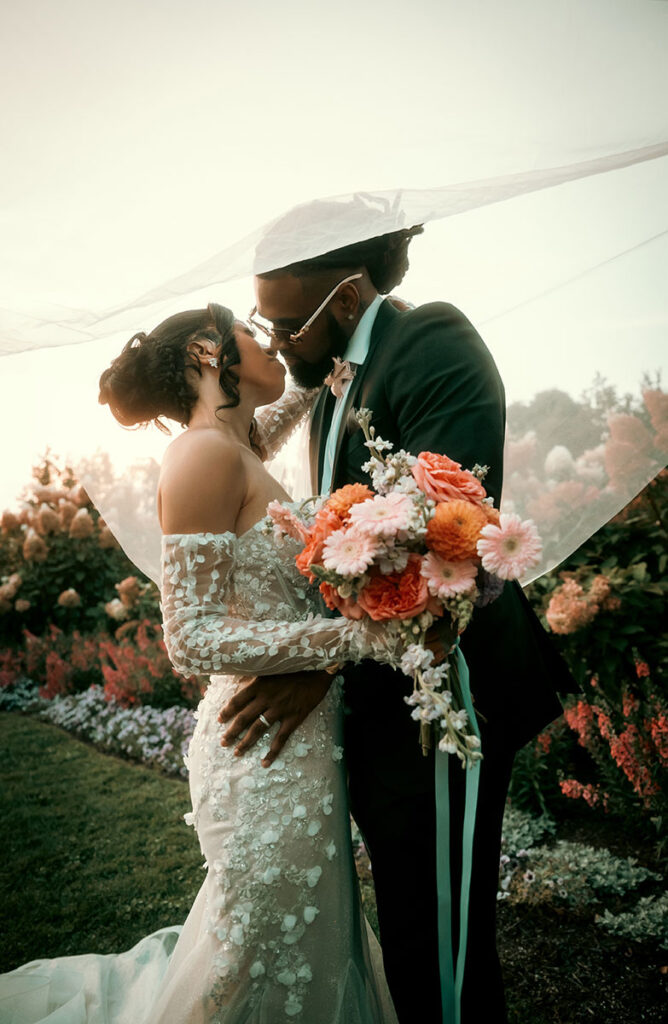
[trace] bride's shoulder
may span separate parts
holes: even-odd
[[[169,445],[162,460],[158,488],[158,510],[163,533],[218,532],[233,528],[246,494],[246,475],[240,446],[222,435],[213,427],[184,432]]]
[[[185,430],[168,445],[163,456],[162,466],[167,466],[180,459],[207,459],[213,456],[219,457],[223,455],[230,460],[241,459],[240,445],[224,435],[214,427],[203,427],[201,428]]]

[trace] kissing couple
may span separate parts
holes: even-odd
[[[256,306],[247,324],[218,304],[170,316],[150,333],[134,335],[100,378],[100,399],[125,426],[171,419],[187,428],[170,443],[161,466],[157,504],[162,533],[162,606],[166,647],[176,670],[207,683],[187,758],[194,825],[208,871],[162,976],[132,1009],[96,1020],[172,1024],[475,1024],[507,1021],[495,930],[496,898],[503,813],[515,752],[563,711],[556,692],[572,692],[576,685],[516,582],[506,582],[497,600],[476,609],[461,642],[480,730],[481,758],[469,863],[462,851],[467,775],[456,758],[447,757],[449,893],[444,890],[438,852],[434,749],[424,755],[406,700],[413,685],[396,667],[401,651],[381,623],[324,613],[316,585],[309,585],[294,563],[302,545],[288,536],[280,545],[264,524],[268,504],[292,499],[265,467],[308,414],[312,493],[325,496],[368,481],[365,437],[350,426],[354,407],[370,409],[377,433],[400,450],[446,454],[463,466],[486,465],[485,489],[498,508],[502,491],[505,402],[503,385],[491,355],[471,323],[454,306],[438,301],[414,308],[390,296],[408,270],[408,248],[418,226],[385,234],[255,275]],[[381,947],[362,912],[351,843],[351,812],[371,859]],[[444,967],[444,948],[458,950],[456,982]],[[429,642],[437,662],[446,654],[435,626]],[[467,900],[460,899],[464,870],[469,878]],[[285,389],[286,365],[294,383]]]

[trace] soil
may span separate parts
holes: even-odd
[[[497,914],[498,946],[506,988],[509,1024],[645,1024],[665,1024],[668,990],[668,952],[611,936],[592,922],[590,914],[585,918],[566,910],[501,903]]]

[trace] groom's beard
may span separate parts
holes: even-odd
[[[295,356],[292,356],[299,361],[289,364],[289,372],[296,383],[302,387],[312,388],[322,385],[326,376],[333,370],[333,357],[341,358],[346,350],[349,340],[344,330],[333,315],[326,310],[329,337],[331,341],[331,346],[328,354],[316,363],[308,363]]]

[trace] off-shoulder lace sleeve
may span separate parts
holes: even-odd
[[[293,385],[287,389],[278,401],[260,410],[256,417],[256,441],[262,449],[267,460],[273,458],[288,441],[310,409],[320,388],[308,389]]]
[[[214,534],[165,535],[162,539],[162,577],[161,598],[165,644],[174,667],[183,675],[238,674],[266,675],[321,669],[338,661],[359,661],[364,658],[396,664],[398,643],[383,626],[371,621],[353,622],[343,618],[327,618],[311,615],[298,621],[253,620],[236,617],[230,610],[238,538],[232,533]]]

